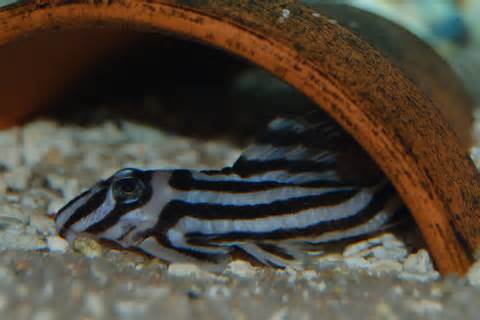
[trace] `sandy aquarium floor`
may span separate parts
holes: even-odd
[[[400,230],[332,249],[322,255],[310,257],[303,271],[255,268],[241,261],[232,262],[223,273],[211,273],[191,264],[174,264],[167,266],[156,260],[147,260],[134,254],[104,248],[89,239],[80,239],[70,246],[55,234],[52,216],[61,206],[87,186],[125,166],[148,168],[182,167],[219,168],[234,161],[240,149],[225,141],[207,141],[179,136],[124,119],[101,121],[95,125],[83,126],[46,118],[33,120],[22,127],[0,132],[0,290],[0,319],[276,319],[459,319],[478,319],[477,303],[480,298],[480,268],[474,268],[466,278],[450,277],[441,279],[434,267],[415,230]],[[480,152],[473,150],[473,156],[480,159]]]

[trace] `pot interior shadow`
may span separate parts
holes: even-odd
[[[275,116],[282,114],[300,114],[317,106],[309,99],[281,80],[249,62],[214,48],[193,42],[158,34],[140,34],[134,44],[103,59],[60,100],[55,103],[56,107],[50,115],[56,117],[62,123],[74,123],[86,125],[101,121],[120,119],[129,119],[183,135],[206,139],[217,138],[225,138],[244,145]]]

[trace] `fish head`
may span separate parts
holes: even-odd
[[[129,247],[142,239],[155,224],[159,208],[155,204],[152,197],[154,189],[153,182],[156,178],[155,171],[145,171],[131,168],[127,168],[119,171],[107,179],[98,182],[89,189],[79,195],[65,205],[56,215],[56,232],[70,242],[74,240],[79,234],[85,234],[97,239],[112,241],[124,247]]]

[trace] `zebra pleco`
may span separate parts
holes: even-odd
[[[273,120],[232,166],[219,170],[143,170],[127,168],[100,182],[71,201],[57,213],[56,226],[58,233],[71,241],[80,233],[87,233],[95,238],[112,242],[126,249],[137,250],[169,262],[194,261],[220,265],[233,257],[242,257],[260,264],[278,267],[297,266],[305,248],[369,234],[390,225],[393,218],[405,208],[393,187],[360,146],[340,127],[320,110],[311,112],[302,117],[280,117]]]

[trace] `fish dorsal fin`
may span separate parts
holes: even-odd
[[[275,179],[280,182],[294,182],[298,178],[298,183],[304,183],[305,176],[308,175],[312,178],[324,179],[351,185],[362,186],[375,184],[381,179],[382,174],[378,167],[368,155],[351,136],[332,119],[321,110],[315,110],[301,116],[278,117],[271,121],[267,127],[242,154],[232,167],[233,172],[243,177],[264,175],[266,179]]]

